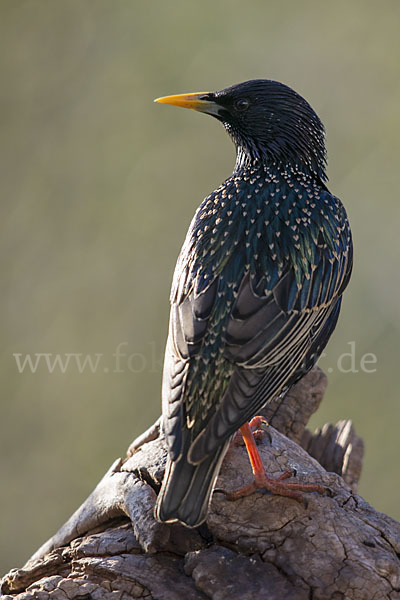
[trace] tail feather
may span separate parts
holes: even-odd
[[[160,521],[174,521],[178,520],[190,527],[195,527],[199,525],[205,520],[212,491],[223,459],[229,444],[229,439],[211,455],[205,458],[201,463],[194,465],[187,461],[187,453],[183,453],[177,461],[168,460],[161,490],[158,497],[155,512],[156,518]]]

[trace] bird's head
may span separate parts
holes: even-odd
[[[221,121],[236,145],[238,157],[237,167],[255,162],[270,163],[305,167],[313,172],[323,180],[325,179],[326,154],[324,140],[324,127],[318,116],[306,100],[288,86],[272,80],[250,80],[219,91],[176,95],[159,98],[155,101],[193,109],[211,115]]]

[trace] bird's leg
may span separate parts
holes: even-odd
[[[248,424],[249,427],[253,435],[254,440],[257,441],[263,440],[266,434],[267,434],[269,438],[270,442],[273,442],[269,433],[266,429],[269,425],[268,421],[262,416],[255,416]],[[231,442],[231,447],[241,446],[245,445],[244,435],[243,437],[241,430],[238,430]]]
[[[316,484],[309,484],[285,482],[283,481],[296,473],[293,471],[285,471],[282,475],[275,479],[268,477],[266,473],[251,430],[250,424],[247,423],[240,428],[241,434],[245,443],[248,453],[254,476],[254,481],[249,485],[234,492],[228,492],[221,490],[217,490],[224,493],[228,500],[234,500],[251,494],[260,489],[265,489],[275,494],[290,497],[300,501],[304,500],[300,492],[317,492],[322,494],[326,491],[323,486]]]

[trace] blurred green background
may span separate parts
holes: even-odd
[[[70,516],[114,460],[159,415],[161,364],[167,328],[169,288],[175,261],[195,207],[233,170],[234,148],[220,125],[206,116],[153,104],[154,97],[171,93],[218,89],[243,80],[261,77],[279,79],[303,94],[318,112],[327,127],[330,187],[346,204],[354,233],[356,265],[339,324],[321,366],[330,371],[329,392],[312,425],[351,417],[367,445],[360,493],[377,508],[399,519],[398,427],[400,412],[398,399],[399,293],[399,242],[400,76],[399,1],[335,1],[229,1],[40,0],[0,0],[1,237],[2,392],[0,477],[1,481],[0,531],[2,536],[0,572],[19,565]],[[42,362],[35,373],[18,371],[14,353],[102,354],[96,373],[79,373],[74,359],[64,374],[57,368],[51,374]],[[378,360],[374,374],[359,369],[364,353],[374,353]],[[343,373],[338,367],[339,356],[350,350],[354,341],[355,365],[345,356],[342,367],[360,372]],[[121,358],[118,366],[114,355],[120,343]]]

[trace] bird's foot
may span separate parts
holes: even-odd
[[[256,416],[249,422],[249,426],[252,433],[255,441],[259,441],[265,438],[266,434],[268,437],[271,444],[272,442],[271,435],[267,429],[269,425],[268,421],[262,416]],[[231,441],[231,447],[241,446],[245,445],[245,441],[243,435],[239,429]]]
[[[271,478],[267,475],[255,442],[254,435],[252,429],[259,427],[266,420],[261,417],[255,417],[250,423],[246,423],[240,428],[240,432],[246,446],[248,453],[254,476],[253,483],[234,492],[228,492],[222,489],[214,490],[224,494],[228,500],[235,500],[250,495],[259,490],[266,490],[274,494],[289,497],[301,502],[306,502],[301,492],[316,492],[322,494],[326,491],[322,485],[316,484],[305,484],[298,482],[297,483],[284,481],[297,473],[292,470],[286,471],[281,476],[276,479]]]
[[[251,484],[233,492],[229,492],[220,488],[216,491],[224,494],[227,500],[232,501],[248,496],[260,490],[266,490],[274,494],[292,498],[300,502],[304,503],[305,499],[301,492],[316,492],[320,494],[324,494],[325,490],[324,486],[317,484],[308,484],[297,482],[286,482],[284,480],[296,475],[296,470],[290,470],[283,473],[282,475],[275,479],[268,477],[265,472],[261,473],[257,473],[254,480]]]

